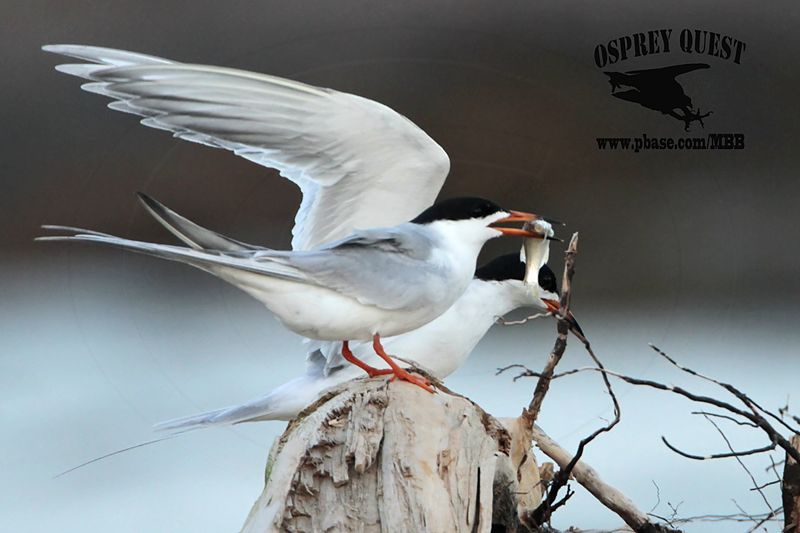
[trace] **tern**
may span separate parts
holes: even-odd
[[[94,231],[64,226],[46,226],[46,229],[65,230],[72,234],[38,237],[43,241],[82,241],[107,245],[188,264],[206,271],[241,289],[261,302],[290,330],[310,339],[342,342],[342,358],[364,370],[371,377],[388,374],[434,392],[427,379],[411,374],[396,364],[383,348],[380,338],[405,333],[424,325],[445,312],[466,290],[473,276],[479,251],[488,240],[505,235],[546,239],[532,230],[491,226],[495,223],[538,220],[538,215],[501,208],[492,201],[471,197],[444,200],[435,204],[410,221],[396,226],[355,231],[348,237],[308,251],[236,250],[209,249],[189,239],[186,247],[130,240]],[[390,369],[377,369],[356,358],[348,346],[351,340],[371,341],[374,351],[389,365]],[[142,202],[157,212],[162,205],[141,194]]]
[[[43,50],[79,59],[86,63],[57,65],[58,71],[90,80],[82,88],[114,99],[109,108],[141,116],[143,125],[172,132],[178,138],[230,151],[260,165],[275,169],[300,187],[303,197],[292,232],[292,249],[306,252],[326,244],[328,254],[336,255],[336,245],[353,250],[372,239],[373,245],[360,247],[361,252],[383,246],[387,252],[398,244],[390,235],[367,231],[348,245],[342,240],[360,228],[386,227],[406,224],[434,202],[448,174],[450,163],[446,152],[413,122],[386,106],[366,98],[264,74],[213,66],[187,64],[135,52],[80,45],[47,45]],[[166,225],[193,250],[160,247],[160,252],[185,261],[194,253],[205,253],[206,270],[230,268],[218,262],[246,262],[248,253],[253,262],[292,272],[284,253],[258,249],[210,232],[203,233],[201,245],[174,228],[193,224],[178,217]],[[94,232],[85,232],[76,239],[102,241],[145,251],[154,245],[121,240]],[[475,265],[474,257],[461,263],[457,286],[447,286],[448,296],[463,291]],[[258,294],[261,290],[251,283],[260,273],[244,270],[232,276],[244,280],[245,290]],[[286,316],[287,321],[313,339],[328,333],[304,327],[298,317]],[[407,298],[406,289],[421,289],[404,283],[392,284],[391,300]],[[369,272],[375,287],[389,287],[387,276],[396,271]],[[405,228],[432,226],[435,212],[427,211],[428,223],[423,217]],[[473,222],[480,235],[489,236],[486,224],[491,216]],[[351,261],[349,275],[358,279],[365,268]],[[426,298],[435,300],[435,307],[443,307],[441,295],[430,293]],[[461,242],[451,234],[448,243]],[[430,309],[416,313],[434,315]],[[255,260],[260,253],[265,261]],[[503,219],[499,210],[493,215]],[[441,222],[440,228],[452,226]]]
[[[555,275],[547,265],[541,263],[543,256],[527,258],[528,262],[540,265],[537,283],[525,282],[525,263],[516,252],[498,257],[476,270],[474,278],[465,292],[445,313],[422,327],[404,334],[384,339],[384,346],[394,353],[409,353],[414,363],[439,379],[444,379],[463,365],[477,344],[500,317],[516,309],[528,307],[549,311],[559,297]],[[354,366],[333,363],[337,358],[321,349],[310,352],[305,373],[277,387],[267,394],[245,403],[179,418],[156,424],[155,429],[159,431],[184,432],[190,430],[249,422],[292,419],[323,396],[325,392],[336,386],[364,375]],[[378,358],[371,353],[367,344],[359,343],[353,346],[353,352],[366,362],[371,363]]]

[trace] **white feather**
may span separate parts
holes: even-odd
[[[361,97],[262,74],[226,68],[178,63],[162,58],[113,49],[73,45],[49,45],[44,50],[90,62],[86,64],[58,65],[57,70],[92,81],[82,88],[117,99],[111,109],[143,116],[142,125],[171,131],[179,138],[231,151],[258,164],[274,168],[301,187],[303,199],[295,220],[293,249],[309,249],[346,236],[355,229],[390,226],[409,220],[433,203],[449,171],[449,160],[443,149],[411,121],[382,104]]]

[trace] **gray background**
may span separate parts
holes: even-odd
[[[67,42],[123,48],[184,61],[230,66],[275,74],[354,93],[383,102],[414,120],[449,152],[453,168],[441,196],[485,195],[511,207],[539,212],[570,223],[561,233],[582,232],[573,308],[609,367],[665,381],[683,381],[645,346],[651,340],[689,364],[744,386],[768,406],[797,405],[800,334],[796,331],[798,234],[798,89],[800,85],[796,4],[730,3],[715,5],[567,2],[345,2],[5,2],[0,8],[2,56],[0,194],[0,382],[3,437],[0,443],[0,517],[16,531],[236,531],[258,493],[268,444],[284,428],[280,422],[198,433],[121,455],[56,480],[51,476],[86,459],[153,437],[149,428],[155,421],[245,400],[279,384],[303,370],[299,339],[281,329],[258,303],[198,270],[115,251],[31,243],[42,222],[83,226],[145,240],[172,241],[138,206],[132,193],[142,189],[192,219],[241,240],[287,248],[299,191],[276,175],[227,153],[183,142],[137,125],[135,118],[106,110],[103,98],[81,92],[76,80],[52,71],[59,58],[38,51],[41,44]],[[687,415],[693,406],[652,392],[621,387],[624,423],[587,452],[588,460],[647,509],[657,503],[654,480],[661,489],[660,514],[671,514],[664,502],[681,503],[680,515],[736,512],[731,497],[754,513],[765,509],[735,463],[698,464],[674,457],[658,442],[662,433],[700,454],[724,447],[712,427]],[[697,106],[715,113],[692,133],[733,132],[746,134],[746,150],[731,152],[599,152],[596,136],[683,136],[681,123],[610,96],[608,84],[591,59],[595,44],[632,32],[685,26],[728,34],[748,44],[741,64],[682,54],[626,61],[620,70],[706,60],[713,68],[680,79]],[[515,361],[540,366],[552,341],[552,323],[492,331],[467,365],[447,382],[497,415],[515,415],[528,399],[532,384],[493,376],[494,367]],[[546,403],[543,425],[569,447],[609,414],[598,380],[589,376],[558,383]],[[619,522],[579,490],[572,503],[556,517],[556,525],[611,526]],[[751,433],[729,430],[738,447],[762,443]],[[513,250],[515,242],[490,242],[485,256]],[[573,346],[564,365],[586,365],[586,357]],[[719,531],[719,524],[693,526],[692,531]],[[763,459],[750,462],[764,482]],[[553,247],[553,265],[560,268],[560,247]]]

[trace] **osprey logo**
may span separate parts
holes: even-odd
[[[712,68],[707,62],[690,62],[680,61],[660,62],[651,68],[628,70],[623,69],[609,70],[608,66],[624,62],[631,58],[668,54],[673,55],[681,54],[683,60],[687,55],[698,56],[709,56],[740,65],[746,47],[745,43],[730,36],[705,30],[683,29],[678,33],[669,28],[626,35],[596,46],[594,52],[595,65],[602,71],[611,86],[611,95],[618,99],[638,104],[643,107],[673,118],[682,123],[686,132],[694,122],[705,128],[704,119],[712,114],[711,110],[701,111],[701,106],[695,104],[682,85],[692,78],[676,79],[691,72]],[[678,35],[676,47],[671,38]],[[691,88],[690,80],[686,87]]]
[[[700,69],[709,69],[710,65],[703,63],[692,63],[658,68],[620,72],[604,71],[612,88],[612,96],[627,101],[637,103],[646,108],[661,112],[683,122],[687,132],[691,123],[695,121],[704,126],[703,119],[712,114],[711,110],[702,115],[699,109],[693,109],[692,101],[675,78],[680,75]],[[631,87],[628,90],[617,91],[623,87]]]

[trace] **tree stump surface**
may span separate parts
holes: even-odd
[[[514,418],[508,423],[509,429],[465,397],[442,391],[432,394],[407,383],[378,378],[352,381],[332,390],[292,422],[271,449],[266,472],[265,487],[243,526],[242,533],[261,533],[273,531],[308,532],[490,532],[494,523],[505,531],[517,531],[519,515],[534,508],[542,498],[536,462],[515,432]]]

